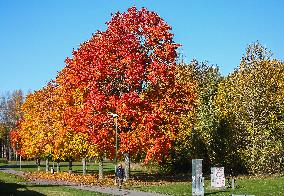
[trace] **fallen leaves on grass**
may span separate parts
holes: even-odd
[[[84,185],[99,186],[103,186],[114,187],[115,185],[114,176],[112,175],[107,175],[102,179],[98,179],[98,175],[94,174],[89,174],[85,175],[73,173],[64,172],[54,173],[54,174],[43,172],[34,172],[30,173],[25,174],[29,180],[36,181],[44,180],[47,181],[54,181],[58,183],[58,185],[63,184],[65,184],[63,182],[75,183],[77,184]],[[124,183],[124,187],[140,187],[154,185],[161,185],[170,184],[174,182],[170,182],[161,180],[153,181],[155,180],[148,181],[131,179]]]

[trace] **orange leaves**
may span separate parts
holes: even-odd
[[[98,180],[98,176],[96,175],[89,175],[91,174],[84,175],[72,173],[72,174],[65,172],[56,173],[52,174],[44,172],[37,172],[35,173],[31,173],[27,174],[27,177],[31,180],[49,180],[61,182],[63,181],[68,183],[78,183],[86,185],[106,185],[113,186],[113,178],[109,177],[111,176],[106,176],[106,179],[102,180]]]
[[[136,152],[134,153],[133,154],[133,158],[135,158],[140,150],[141,144],[141,142],[138,135],[134,133],[127,132],[123,132],[119,134],[120,140],[120,152]]]
[[[53,109],[54,103],[51,97],[53,92],[53,87],[51,83],[43,89],[35,92],[27,96],[25,103],[23,105],[23,114],[24,112],[23,118],[17,129],[17,134],[21,141],[21,151],[25,154],[23,155],[27,157],[44,156],[50,154],[50,144],[52,140],[53,131],[54,115]],[[49,147],[45,146],[49,143]]]
[[[11,130],[10,133],[10,142],[12,146],[16,151],[19,154],[21,154],[21,138],[18,131],[16,130]]]
[[[158,162],[159,163],[166,157],[168,156],[169,150],[172,145],[172,141],[167,137],[166,136],[162,136],[154,141],[151,146],[146,155],[145,161],[146,163],[150,161],[150,160],[154,160]]]
[[[146,157],[147,161],[153,158],[160,160],[170,148],[177,131],[180,116],[190,109],[195,96],[190,85],[185,85],[177,80],[175,59],[177,55],[175,50],[179,45],[174,43],[170,26],[154,12],[144,9],[138,10],[134,6],[124,13],[116,13],[107,24],[108,28],[103,32],[96,32],[91,39],[81,44],[79,48],[72,53],[72,57],[65,60],[66,65],[58,75],[54,86],[50,85],[30,96],[25,105],[26,109],[25,122],[22,127],[24,131],[31,130],[30,139],[34,136],[38,142],[41,155],[48,154],[45,149],[49,149],[50,153],[54,157],[63,159],[72,157],[74,159],[87,156],[94,156],[114,158],[115,144],[115,124],[109,112],[118,114],[118,128],[120,139],[120,152],[129,152],[136,157]],[[48,147],[44,147],[48,142]],[[32,119],[36,119],[33,123]]]
[[[74,183],[84,185],[113,187],[115,186],[114,181],[114,176],[112,175],[105,175],[103,180],[99,180],[97,175],[89,175],[91,174],[84,175],[72,173],[64,172],[56,173],[52,174],[44,172],[35,172],[33,173],[28,173],[27,172],[26,177],[31,180],[44,180],[57,181],[59,185],[60,184],[63,183],[72,184]],[[167,180],[161,180],[160,178],[154,179],[151,175],[147,177],[147,173],[142,175],[135,175],[133,179],[130,179],[123,183],[125,188],[126,187],[135,187],[151,185],[159,185],[163,184],[172,183]],[[147,179],[151,177],[151,180]]]

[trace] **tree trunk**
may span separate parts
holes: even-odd
[[[3,147],[4,151],[3,158],[6,158],[8,162],[8,155],[7,157],[8,153],[8,150],[6,144],[5,140],[6,141],[5,139],[4,143],[4,147],[3,145],[4,149]]]
[[[8,162],[8,152],[9,154],[8,149],[6,142],[4,144],[4,156]]]
[[[103,173],[103,160],[102,158],[99,162],[99,179],[103,179],[104,178]]]
[[[16,165],[18,165],[18,155],[19,154],[15,153],[16,159]]]
[[[69,162],[69,171],[67,172],[72,173],[72,159],[70,157]]]
[[[61,162],[57,161],[57,166],[56,171],[57,173],[60,172],[60,163]]]
[[[2,147],[1,154],[2,152],[1,157],[4,158],[5,158],[4,153],[5,155],[5,146],[4,148],[5,143],[4,145],[4,140],[2,140],[2,144],[1,149]]]
[[[86,158],[84,158],[82,159],[83,171],[83,175],[86,175]]]
[[[1,138],[0,141],[0,158],[3,158],[2,149],[3,144],[1,143],[3,143]]]
[[[17,160],[17,153],[15,149],[13,148],[12,147],[13,154],[13,158],[16,162]]]
[[[5,145],[3,140],[2,147],[2,158],[5,158],[5,149],[4,145]]]
[[[125,180],[128,180],[130,177],[130,154],[128,153],[124,153],[125,161]]]
[[[49,172],[49,159],[46,159],[46,172]]]
[[[22,158],[20,154],[20,171],[22,169],[22,165],[21,158]]]
[[[54,165],[54,160],[53,160],[51,169],[50,170],[52,174],[54,174],[55,164]]]
[[[36,160],[36,163],[38,171],[40,171],[41,167],[40,169],[40,159],[38,157]]]
[[[9,143],[9,161],[12,161],[13,157],[13,150],[10,145]]]
[[[7,147],[6,145],[7,151],[7,157],[8,161],[11,161],[12,159],[12,149],[10,145],[10,140],[8,135],[6,140],[7,144]]]

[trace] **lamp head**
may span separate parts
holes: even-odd
[[[109,114],[114,118],[118,117],[118,114],[117,114],[110,112]]]

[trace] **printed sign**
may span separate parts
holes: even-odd
[[[224,188],[225,186],[225,182],[224,167],[211,167],[211,188]]]

